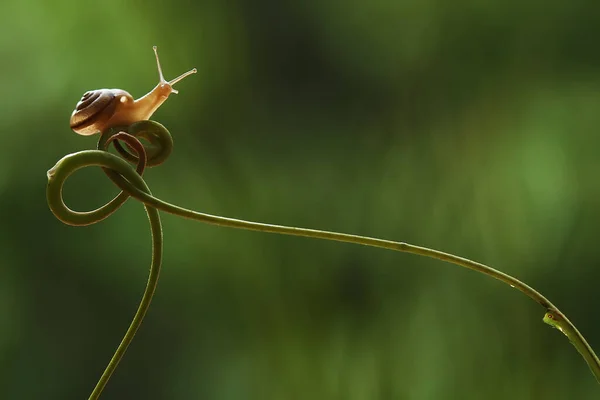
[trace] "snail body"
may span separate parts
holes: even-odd
[[[122,125],[130,125],[135,122],[149,119],[152,115],[172,93],[179,93],[172,86],[187,76],[197,72],[195,68],[170,81],[164,79],[156,47],[153,47],[156,58],[159,75],[159,83],[147,94],[136,100],[126,91],[119,89],[99,89],[86,92],[78,103],[70,118],[70,126],[72,130],[81,135],[87,136],[103,131],[111,127]]]

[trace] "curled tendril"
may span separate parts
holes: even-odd
[[[111,134],[106,140],[102,148],[98,149],[107,151],[108,145],[112,142],[117,149],[117,146],[122,149],[121,145],[119,144],[119,140],[123,140],[127,145],[131,149],[136,153],[135,159],[136,165],[136,172],[141,176],[143,176],[143,173],[147,164],[147,156],[146,151],[143,144],[134,136],[130,134],[123,131]]]
[[[109,143],[115,135],[120,132],[126,132],[130,135],[138,139],[143,139],[149,143],[144,147],[147,154],[147,166],[152,167],[162,164],[168,158],[172,151],[173,145],[172,137],[169,131],[161,124],[155,121],[146,121],[140,121],[128,126],[114,127],[107,130],[101,136],[97,146],[98,150],[106,150]],[[133,163],[138,163],[138,153],[137,149],[133,149],[137,154],[132,154],[122,147],[118,140],[114,140],[114,144],[115,148],[123,158]],[[132,149],[130,141],[125,143]]]
[[[209,224],[249,230],[357,244],[410,253],[433,258],[480,272],[515,288],[541,305],[548,313],[544,318],[544,322],[559,328],[569,339],[584,358],[595,377],[600,383],[600,361],[583,336],[564,314],[545,297],[534,289],[516,278],[480,263],[439,251],[406,243],[334,232],[260,223],[222,217],[189,210],[163,201],[153,196],[142,177],[145,168],[158,165],[165,161],[172,151],[173,143],[170,133],[163,125],[153,121],[140,121],[129,126],[110,129],[102,134],[96,150],[86,150],[64,156],[48,173],[47,200],[51,210],[58,219],[69,225],[82,226],[96,223],[113,214],[130,196],[144,204],[149,219],[152,238],[152,258],[149,276],[141,302],[129,328],[89,398],[97,399],[120,361],[139,327],[148,308],[157,285],[162,258],[162,229],[158,210]],[[122,191],[105,205],[93,211],[81,212],[72,210],[63,202],[62,189],[69,176],[78,170],[90,166],[99,166]],[[106,151],[111,142],[124,159]],[[137,163],[136,170],[127,162]],[[120,142],[124,142],[129,150],[124,149]],[[140,139],[149,143],[146,147]]]
[[[167,146],[169,148],[155,150],[151,159],[152,165],[157,165],[163,162],[171,152],[172,144],[170,133],[161,125],[152,121],[143,121],[127,128],[131,133],[124,131],[110,130],[102,134],[98,144],[98,150],[84,151],[68,155],[58,162],[55,167],[48,171],[48,180],[47,197],[49,206],[56,217],[67,225],[82,226],[96,223],[111,215],[121,207],[130,196],[123,191],[105,205],[93,211],[79,212],[71,210],[62,199],[62,188],[67,178],[78,169],[88,166],[99,165],[112,181],[124,178],[133,185],[146,193],[150,194],[149,189],[141,177],[148,162],[146,149],[137,137],[148,138],[151,143]],[[145,205],[151,227],[152,245],[152,260],[146,288],[130,326],[89,398],[97,399],[126,351],[147,312],[157,285],[162,259],[162,228],[159,214],[156,209]],[[135,170],[125,161],[106,151],[110,143],[117,145],[119,140],[124,141],[135,154],[128,158],[138,164]]]

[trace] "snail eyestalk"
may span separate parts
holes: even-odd
[[[195,68],[193,68],[193,69],[184,73],[178,77],[168,82],[169,86],[170,84],[171,86],[180,81],[189,75],[197,73],[197,69]],[[178,91],[173,89],[172,88],[172,92],[176,94],[178,94]]]
[[[159,84],[168,85],[170,89],[171,93],[178,94],[178,91],[172,88],[174,84],[180,81],[189,75],[197,73],[197,69],[195,68],[192,69],[171,80],[172,81],[166,81],[163,74],[159,58],[157,51],[157,46],[153,46],[153,50],[155,54],[159,76]]]

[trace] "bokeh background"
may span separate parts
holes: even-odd
[[[362,234],[427,246],[481,261],[522,279],[549,297],[572,319],[593,346],[600,350],[599,296],[600,146],[600,3],[594,0],[548,1],[397,0],[345,1],[151,1],[53,2],[8,0],[0,5],[0,329],[0,399],[86,399],[129,324],[144,288],[151,256],[147,219],[140,204],[131,199],[114,217],[89,227],[66,227],[50,213],[45,200],[46,172],[64,154],[95,147],[96,137],[80,137],[69,130],[68,119],[83,91],[106,87],[123,88],[139,98],[158,82],[151,45],[157,45],[167,79],[196,66],[199,73],[178,84],[180,95],[172,96],[153,117],[172,131],[176,150],[164,165],[147,171],[146,178],[155,196],[182,206],[229,217]],[[159,287],[146,320],[103,394],[105,399],[349,399],[597,399],[600,389],[581,357],[560,333],[542,323],[543,309],[518,292],[483,275],[434,260],[377,249],[209,226],[163,214],[165,256]],[[84,211],[101,205],[117,191],[98,169],[85,169],[69,180],[64,194],[70,207]]]

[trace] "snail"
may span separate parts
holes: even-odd
[[[86,136],[101,132],[111,127],[123,125],[129,125],[135,122],[149,119],[152,115],[172,93],[179,93],[172,86],[189,75],[198,72],[195,68],[170,81],[164,80],[156,45],[153,49],[155,54],[159,76],[159,82],[155,88],[144,96],[136,100],[126,91],[119,89],[99,89],[86,92],[78,103],[70,118],[70,128],[78,134]]]

